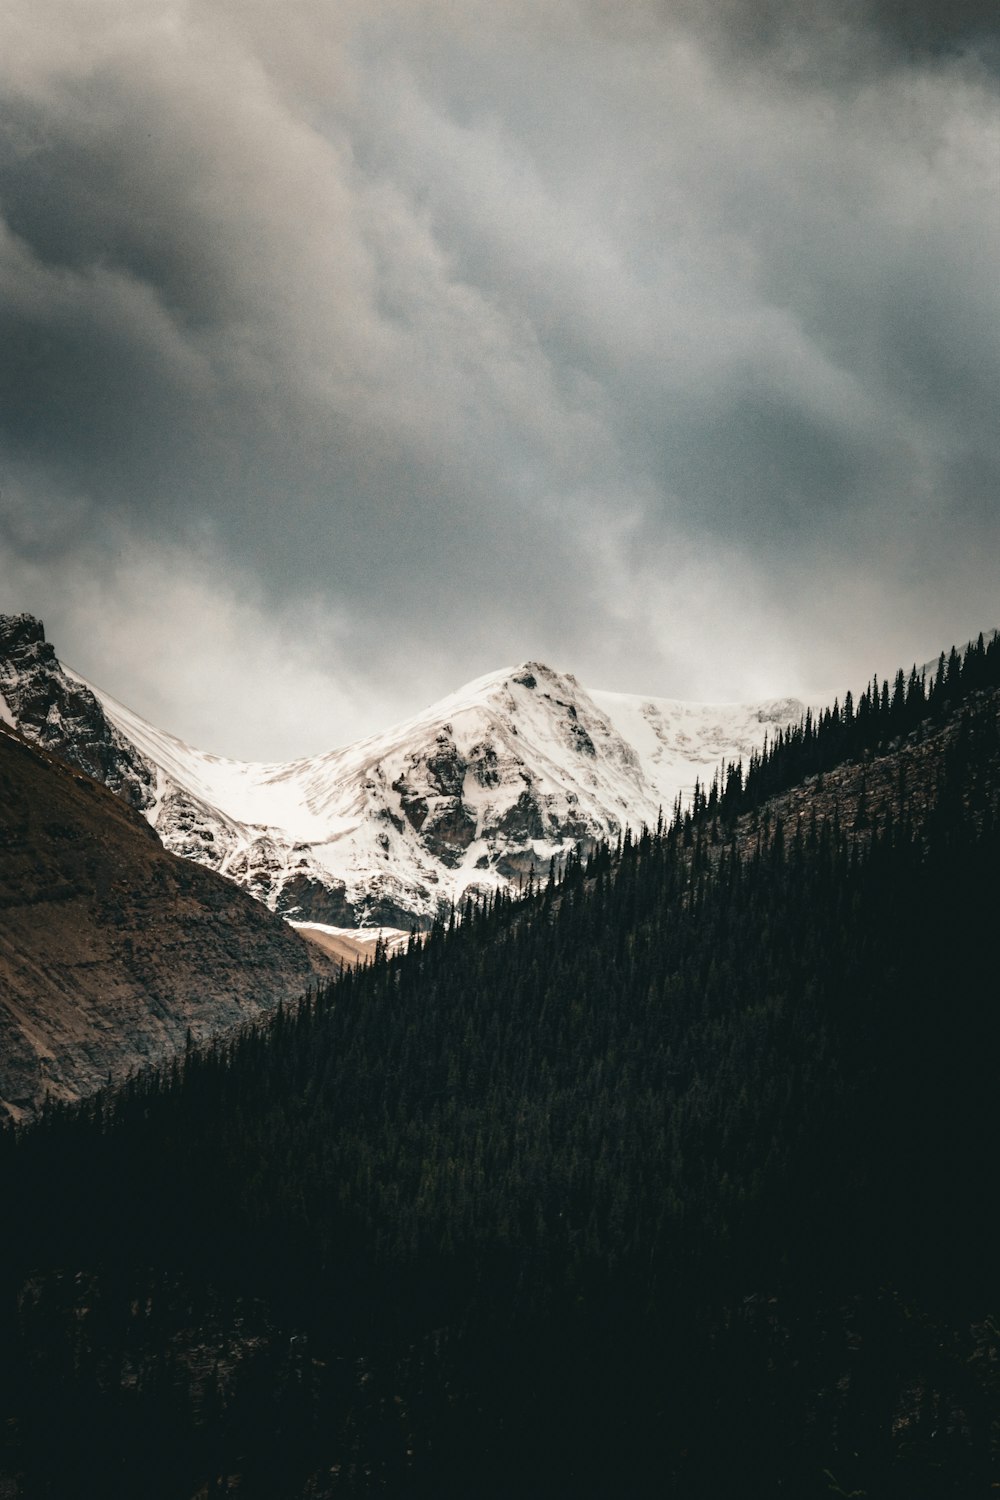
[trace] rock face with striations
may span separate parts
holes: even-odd
[[[302,994],[312,980],[335,969],[288,925],[218,874],[166,852],[146,820],[123,799],[5,726],[0,726],[0,1112],[18,1117],[34,1109],[47,1096],[77,1098],[147,1063],[163,1062],[183,1049],[188,1034],[200,1041]],[[59,714],[73,703],[61,700]]]

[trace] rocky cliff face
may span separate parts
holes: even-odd
[[[92,689],[63,671],[41,623],[30,615],[0,616],[0,719],[18,726],[25,736],[62,757],[108,787],[134,807],[145,812],[155,804],[156,770],[112,723]]]
[[[123,799],[5,726],[0,726],[0,1114],[23,1115],[47,1096],[74,1099],[146,1063],[161,1062],[183,1049],[188,1032],[199,1041],[303,993],[311,980],[336,968],[285,924],[225,878],[166,852],[146,820]],[[108,747],[88,723],[88,754]]]
[[[0,616],[0,710],[29,736],[91,772],[141,810],[168,849],[233,878],[271,909],[299,920],[342,926],[425,927],[466,895],[522,880],[568,852],[670,813],[675,797],[712,774],[723,759],[747,756],[776,724],[799,718],[803,706],[792,699],[759,705],[711,706],[588,692],[572,677],[534,662],[485,676],[385,733],[317,757],[280,765],[241,764],[205,754],[164,733],[60,665],[36,620]]]

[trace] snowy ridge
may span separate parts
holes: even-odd
[[[595,691],[589,696],[635,750],[648,781],[654,786],[668,817],[679,794],[685,804],[693,792],[696,779],[706,786],[724,761],[747,760],[776,729],[800,720],[806,706],[794,698],[772,699],[759,704],[707,704]]]
[[[586,690],[573,677],[533,662],[487,674],[385,732],[321,755],[286,763],[244,763],[207,754],[164,732],[57,662],[36,620],[0,616],[0,683],[8,711],[25,729],[103,780],[141,810],[168,849],[226,874],[290,920],[333,928],[426,926],[469,892],[483,892],[547,869],[550,860],[670,814],[676,797],[688,797],[697,778],[705,783],[723,761],[748,757],[778,725],[798,720],[805,709],[794,698],[753,705],[705,705]]]
[[[534,662],[481,677],[397,726],[342,749],[286,764],[242,763],[204,754],[153,727],[94,687],[109,719],[160,771],[168,788],[148,814],[167,846],[211,864],[247,885],[263,900],[301,921],[337,917],[335,924],[425,922],[465,895],[522,878],[576,847],[655,820],[727,759],[746,758],[772,728],[799,718],[803,707],[790,698],[759,705],[702,705],[608,693],[588,693],[571,677]],[[198,836],[197,809],[217,817],[209,840]]]
[[[660,802],[635,753],[577,683],[538,664],[486,675],[389,731],[317,757],[284,764],[240,763],[205,754],[150,725],[108,695],[92,687],[110,722],[158,769],[157,795],[146,814],[168,847],[212,865],[246,884],[267,903],[300,920],[336,919],[332,925],[416,920],[423,925],[472,888],[480,892],[544,867],[583,841],[617,835],[626,824],[655,820]]]

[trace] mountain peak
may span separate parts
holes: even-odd
[[[39,619],[30,613],[24,612],[9,614],[0,612],[0,642],[6,643],[10,639],[27,631],[33,639],[44,639],[44,627]]]
[[[45,638],[44,626],[38,618],[28,613],[0,614],[0,653],[6,656],[21,657],[30,654],[42,654],[54,659],[54,651]],[[32,648],[44,647],[44,653],[32,652]]]
[[[655,824],[661,810],[712,776],[722,760],[747,755],[760,744],[769,725],[799,718],[803,706],[792,699],[719,708],[587,691],[575,677],[534,659],[484,675],[386,731],[316,757],[283,764],[248,764],[208,755],[165,733],[59,664],[39,622],[30,616],[5,616],[0,623],[0,711],[27,734],[101,780],[143,812],[168,849],[228,875],[273,909],[288,917],[343,927],[428,925],[468,893],[486,893],[604,839],[615,839],[627,825]]]
[[[574,674],[561,672],[538,660],[530,660],[521,664],[510,672],[510,680],[531,690],[535,689],[540,684],[568,684],[574,687],[580,687]]]

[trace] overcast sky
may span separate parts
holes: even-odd
[[[311,753],[382,727],[487,670],[536,657],[596,687],[707,700],[840,690],[1000,623],[1000,114],[994,1],[697,0],[5,0],[0,25],[0,607],[40,614],[59,656],[134,708],[206,749],[258,759]]]

